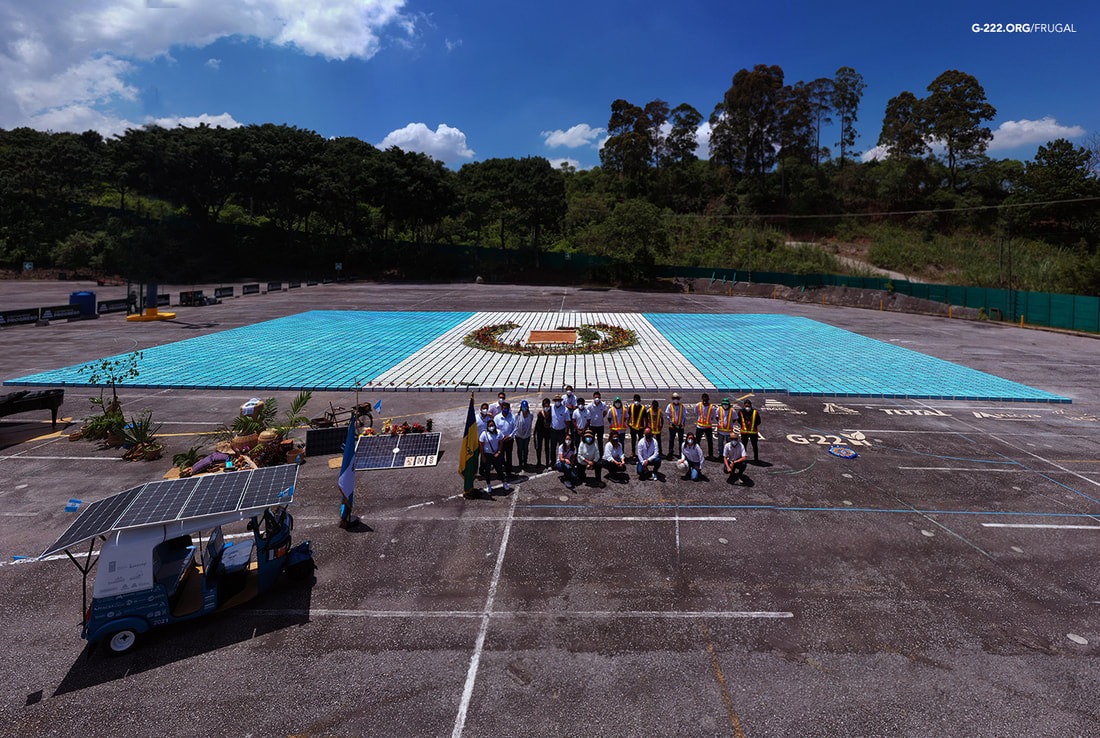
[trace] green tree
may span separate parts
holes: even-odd
[[[687,103],[682,103],[671,111],[669,117],[671,128],[665,141],[666,155],[667,162],[673,164],[686,164],[697,160],[696,152],[698,145],[698,129],[702,122],[703,118],[699,111]]]
[[[951,187],[957,189],[959,167],[983,155],[992,137],[990,129],[982,124],[993,119],[997,110],[987,101],[984,89],[973,76],[956,70],[948,70],[937,77],[928,87],[929,95],[922,105],[929,136],[945,147]]]
[[[784,96],[783,71],[779,66],[759,64],[751,70],[741,69],[735,74],[722,102],[712,116],[712,156],[717,162],[754,178],[758,189],[762,189],[764,174],[774,166],[776,151],[780,143],[780,119]]]
[[[852,150],[855,144],[856,135],[855,124],[858,118],[858,110],[865,86],[862,76],[850,67],[842,66],[837,70],[833,83],[831,106],[838,116],[840,125],[840,139],[837,144],[840,148],[840,162],[843,167],[847,156],[855,156],[857,152]]]
[[[882,129],[877,143],[886,149],[889,157],[893,159],[905,159],[922,157],[930,150],[927,141],[927,131],[923,115],[921,102],[912,92],[904,91],[888,101],[883,121]]]

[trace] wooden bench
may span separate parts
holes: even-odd
[[[22,391],[0,396],[0,417],[17,414],[34,410],[49,409],[52,414],[52,427],[56,430],[57,413],[63,402],[64,392],[63,388],[37,391]]]

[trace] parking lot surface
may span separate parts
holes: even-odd
[[[0,604],[8,647],[0,735],[227,735],[702,736],[1095,735],[1100,719],[1100,590],[1093,563],[1100,529],[1100,343],[1092,338],[940,318],[755,299],[504,285],[412,285],[348,283],[237,298],[218,305],[178,308],[175,322],[131,324],[121,317],[0,329],[2,380],[316,310],[478,311],[491,299],[494,311],[785,314],[807,318],[1068,398],[1070,404],[753,395],[763,416],[760,464],[748,466],[749,485],[730,485],[712,462],[702,483],[685,482],[667,462],[658,481],[635,480],[566,490],[556,474],[528,468],[509,495],[464,501],[457,457],[470,396],[461,392],[365,392],[358,400],[383,403],[375,419],[432,423],[443,439],[435,467],[359,472],[355,508],[365,525],[352,533],[337,528],[339,492],[329,456],[310,456],[300,468],[294,506],[296,540],[312,539],[319,568],[311,586],[284,586],[239,609],[152,633],[133,653],[114,658],[83,648],[79,573],[67,559],[33,561],[75,518],[64,510],[71,497],[90,502],[165,474],[172,455],[204,441],[196,434],[232,420],[249,391],[121,388],[125,413],[151,409],[169,448],[162,461],[125,463],[119,451],[67,440],[99,390],[68,388],[61,414],[73,421],[53,432],[46,412],[0,418]],[[77,285],[0,283],[5,308],[52,303]],[[315,392],[308,414],[356,401],[353,391]],[[270,346],[243,343],[233,358],[261,366],[274,359]],[[784,336],[765,334],[729,350],[750,352]],[[668,391],[639,385],[642,398],[667,402]],[[508,396],[535,401],[546,393],[520,388]],[[837,444],[853,449],[855,459],[829,453]],[[285,405],[295,393],[273,393]]]

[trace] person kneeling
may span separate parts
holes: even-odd
[[[651,478],[656,480],[656,475],[661,465],[660,448],[650,428],[646,426],[643,438],[637,443],[637,471],[639,479]]]
[[[603,487],[601,458],[599,448],[595,441],[594,433],[587,429],[583,434],[582,441],[578,447],[576,460],[579,473],[579,480],[584,481],[587,472],[594,472],[596,484]]]
[[[576,451],[573,447],[570,437],[566,435],[561,443],[558,447],[558,458],[555,464],[555,468],[564,475],[564,484],[569,489],[573,489],[578,482],[578,471],[576,461]]]
[[[744,483],[744,474],[747,464],[747,453],[741,442],[739,434],[735,433],[730,436],[730,440],[725,445],[723,449],[723,461],[724,467],[729,476],[727,481],[732,484],[738,482]]]
[[[690,479],[693,481],[700,481],[703,477],[702,467],[703,469],[704,456],[702,450],[695,442],[694,434],[686,434],[684,446],[681,450],[681,457],[678,465],[685,470],[684,479]]]
[[[624,477],[627,473],[627,468],[624,451],[617,431],[611,431],[608,442],[606,443],[601,464],[607,471],[609,477]]]

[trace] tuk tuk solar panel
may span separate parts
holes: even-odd
[[[410,433],[394,436],[361,436],[357,444],[354,465],[356,471],[427,466],[433,466],[437,463],[441,433]]]
[[[292,499],[298,466],[292,464],[236,472],[154,482],[130,489],[91,504],[70,527],[42,556],[58,552],[76,544],[119,529],[132,528],[222,513],[288,504]]]

